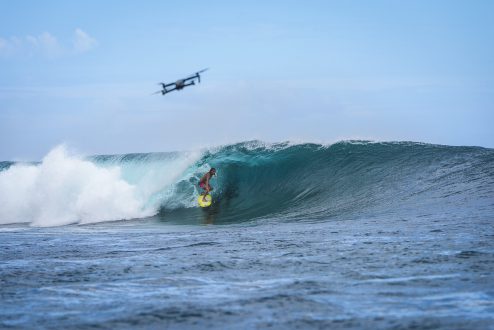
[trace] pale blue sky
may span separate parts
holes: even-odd
[[[474,145],[494,147],[494,66],[494,1],[448,1],[103,1],[0,1],[0,160],[37,160],[56,145],[64,143],[85,154],[141,152],[191,149],[246,140],[332,142],[344,139],[404,140],[456,145]],[[203,75],[203,84],[164,96],[150,94],[158,89],[157,81],[172,81],[206,67],[212,68]]]

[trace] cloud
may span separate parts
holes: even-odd
[[[97,46],[97,41],[81,29],[77,27],[74,34],[75,34],[73,42],[73,48],[75,52],[86,52],[92,49]]]
[[[87,52],[93,49],[97,46],[98,42],[86,32],[79,28],[76,28],[74,32],[71,46],[67,46],[60,42],[57,37],[48,32],[44,32],[37,36],[29,35],[22,37],[13,36],[9,38],[4,38],[0,37],[0,56],[6,57],[21,56],[40,56],[48,58],[53,58]]]
[[[62,54],[64,51],[57,38],[48,32],[45,32],[40,35],[36,37],[31,36],[27,36],[25,39],[27,42],[28,47],[31,47],[31,49],[44,55],[47,57],[56,57]]]

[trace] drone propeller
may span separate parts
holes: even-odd
[[[200,77],[200,73],[207,71],[209,68],[204,68],[206,69],[201,70],[197,72],[196,71],[196,76],[198,80],[198,83],[202,82],[201,81]]]

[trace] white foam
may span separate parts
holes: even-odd
[[[39,165],[14,165],[7,170],[0,172],[0,224],[27,222],[35,226],[55,226],[76,223],[86,223],[147,217],[156,213],[160,203],[148,203],[149,197],[157,191],[164,189],[167,185],[171,185],[180,172],[186,169],[196,158],[188,156],[178,160],[166,175],[160,176],[150,173],[141,177],[137,182],[126,181],[123,177],[121,167],[117,164],[106,166],[98,166],[92,162],[69,154],[64,146],[59,146],[48,153]]]

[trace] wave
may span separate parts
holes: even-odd
[[[460,216],[476,213],[493,215],[494,177],[494,150],[477,147],[456,147],[407,142],[378,143],[365,141],[345,141],[330,145],[278,143],[267,144],[256,140],[194,152],[131,154],[81,158],[69,154],[64,147],[56,147],[38,164],[0,163],[0,224],[25,222],[38,226],[48,226],[150,217],[156,215],[162,220],[185,223],[205,218],[220,223],[233,223],[253,220],[272,219],[279,221],[319,220],[395,216],[399,218],[415,216]],[[214,205],[207,210],[198,208],[196,200],[199,193],[197,183],[200,177],[211,167],[218,168],[218,177],[212,180]]]

